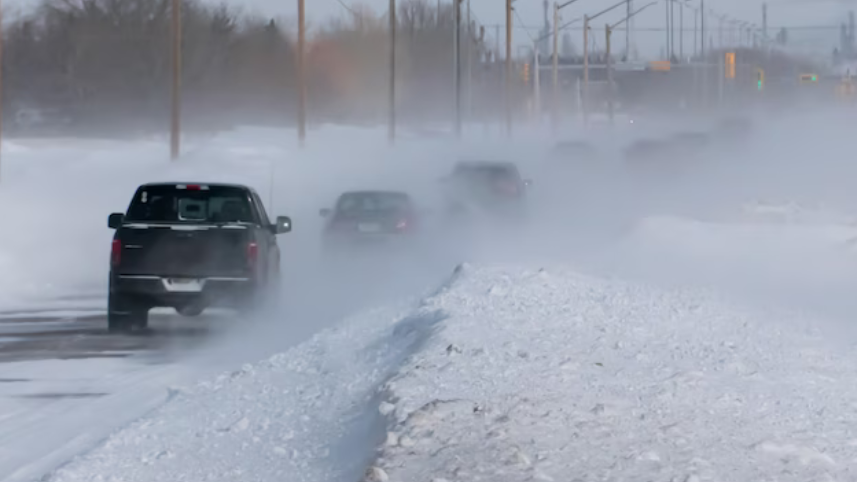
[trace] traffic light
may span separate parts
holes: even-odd
[[[764,87],[765,78],[764,75],[764,70],[758,67],[757,72],[757,90],[762,91]]]
[[[523,71],[522,74],[524,82],[527,84],[529,83],[530,73],[530,67],[529,63],[525,63],[523,67]]]
[[[815,83],[819,80],[816,74],[801,74],[800,78],[800,82],[801,84],[810,83]]]
[[[735,56],[736,58],[735,52],[725,52],[725,77],[728,79],[733,79],[736,77]]]

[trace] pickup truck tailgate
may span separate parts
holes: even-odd
[[[121,248],[118,266],[114,266],[114,273],[121,275],[151,275],[197,278],[210,277],[234,277],[247,276],[250,270],[248,262],[248,246],[251,241],[251,231],[240,225],[214,226],[153,226],[137,227],[131,225],[121,228],[118,238]]]

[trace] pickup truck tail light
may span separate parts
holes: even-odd
[[[257,265],[259,252],[258,244],[255,242],[250,242],[247,246],[246,256],[247,258],[247,264],[250,269],[255,269]]]
[[[122,246],[121,241],[117,239],[112,240],[111,259],[111,266],[117,266],[121,263]]]

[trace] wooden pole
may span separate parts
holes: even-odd
[[[461,5],[462,0],[454,0],[454,26],[455,30],[454,35],[454,70],[454,77],[455,119],[454,127],[456,138],[460,139],[462,136],[462,111],[461,107],[462,99],[462,65],[461,38],[462,34],[461,25],[462,16]]]
[[[300,146],[304,146],[306,135],[306,98],[307,94],[305,66],[305,0],[298,0],[298,44],[297,48],[298,100],[298,134]]]
[[[395,143],[396,131],[396,50],[397,28],[396,5],[396,0],[390,0],[389,10],[390,46],[390,60],[389,110],[389,130],[388,135],[390,144]]]
[[[589,76],[589,17],[585,14],[584,19],[583,44],[584,52],[584,75],[582,101],[582,113],[584,126],[588,126],[588,98]]]
[[[557,2],[554,2],[553,29],[553,44],[552,67],[552,84],[551,107],[552,133],[557,136],[559,121],[559,101],[560,103],[558,70],[559,42],[558,36],[559,32],[559,6]]]
[[[505,70],[505,102],[506,130],[507,136],[511,137],[512,133],[512,80],[513,76],[512,67],[512,1],[514,0],[506,0],[506,47]]]
[[[2,10],[2,6],[0,6],[0,141],[2,141],[2,117],[3,111],[2,107],[3,101],[3,84],[2,80],[4,71],[3,70],[3,32],[2,25],[3,19]],[[2,142],[0,142],[0,148],[2,148]]]
[[[182,41],[181,14],[181,0],[172,0],[172,7],[172,80],[170,144],[171,160],[179,159],[180,153],[181,121],[181,85],[182,63],[181,49]]]
[[[608,111],[609,121],[612,126],[614,123],[614,113],[613,104],[614,100],[613,95],[613,74],[611,64],[611,41],[612,31],[610,25],[606,23],[605,28],[605,43],[606,57],[605,59],[607,72],[608,104]]]

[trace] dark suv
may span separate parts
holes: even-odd
[[[490,214],[517,215],[522,216],[526,214],[526,204],[527,190],[532,182],[523,179],[516,165],[510,162],[494,161],[463,161],[456,164],[451,174],[443,179],[445,196],[448,214],[455,216],[475,210]]]

